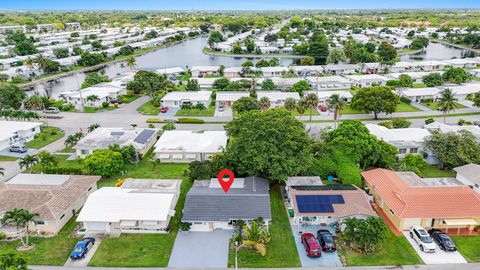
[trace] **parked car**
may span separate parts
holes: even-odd
[[[161,113],[166,113],[168,111],[168,107],[162,107],[160,110]]]
[[[95,243],[95,239],[93,238],[83,238],[81,241],[77,242],[77,243],[74,248],[70,255],[71,260],[84,259],[88,252]]]
[[[225,109],[225,105],[223,104],[219,104],[218,110],[219,112],[223,112]]]
[[[445,233],[440,230],[436,229],[432,229],[428,231],[430,235],[441,250],[448,251],[456,251],[457,249],[456,245],[455,244],[451,238]]]
[[[410,237],[415,240],[415,241],[419,246],[421,251],[425,252],[429,252],[432,253],[436,251],[436,245],[433,240],[428,233],[423,227],[419,226],[414,226],[410,231]]]
[[[334,237],[330,232],[330,231],[325,229],[321,229],[317,231],[317,238],[319,243],[323,250],[324,251],[336,251],[336,245],[334,241]]]
[[[308,258],[309,257],[321,257],[321,249],[314,235],[310,233],[303,233],[301,236],[301,240],[304,247],[307,253]]]
[[[56,114],[60,113],[60,110],[56,107],[51,107],[44,109],[44,113],[47,114]]]
[[[480,127],[480,121],[474,121],[473,124]]]
[[[325,106],[318,106],[318,109],[323,112],[325,112],[329,109]]]
[[[28,149],[25,145],[12,145],[11,147],[10,145],[9,152],[23,153],[25,153],[29,150]]]
[[[111,104],[115,104],[115,103],[119,104],[123,104],[123,100],[116,98],[118,99],[111,99],[110,102]]]

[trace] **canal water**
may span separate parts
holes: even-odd
[[[186,69],[192,66],[207,66],[211,65],[216,66],[223,65],[226,67],[239,66],[248,59],[255,63],[262,58],[250,59],[241,57],[221,56],[214,56],[205,54],[201,51],[207,44],[208,37],[202,37],[193,39],[165,48],[160,49],[137,57],[137,69],[141,69],[153,71],[157,69],[173,67],[182,67]],[[463,58],[475,56],[470,51],[436,43],[431,43],[423,52],[412,55],[406,55],[401,57],[401,61],[438,60],[456,58]],[[79,89],[86,76],[82,73],[62,78],[55,81],[45,83],[37,85],[29,94],[36,94],[45,95],[49,97],[58,98],[62,92]],[[131,70],[122,63],[114,63],[100,70],[101,73],[111,78]],[[291,64],[296,60],[291,58],[279,58],[280,64],[286,66]]]

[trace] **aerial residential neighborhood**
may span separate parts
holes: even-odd
[[[195,1],[76,1],[0,1],[0,270],[111,269],[347,269],[417,269],[421,270],[480,269],[480,5],[475,1],[350,1]]]

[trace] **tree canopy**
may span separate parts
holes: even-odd
[[[388,114],[395,112],[397,104],[399,103],[399,98],[389,87],[379,86],[374,86],[367,88],[362,88],[354,95],[352,99],[351,106],[355,109],[363,111],[367,113],[373,113],[376,120],[378,118],[378,114],[382,112]]]

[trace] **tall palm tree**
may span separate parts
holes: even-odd
[[[457,98],[455,98],[453,93],[452,90],[447,88],[441,92],[441,96],[438,100],[439,110],[443,112],[444,114],[444,123],[446,123],[446,114],[456,109],[456,104]]]
[[[312,121],[312,113],[317,107],[319,102],[318,97],[315,93],[310,93],[304,98],[307,108],[309,108],[310,121]]]
[[[262,111],[264,111],[270,108],[270,101],[268,97],[262,97],[259,101],[259,106]]]
[[[26,228],[26,233],[25,246],[29,246],[29,227],[31,223],[36,223],[36,218],[40,215],[37,213],[31,213],[27,210],[26,209],[22,209],[22,211],[20,211],[20,219],[23,226],[24,227]]]
[[[301,118],[307,109],[307,106],[305,101],[303,100],[301,100],[297,102],[296,110],[300,115],[300,120]]]
[[[90,95],[88,96],[87,96],[86,100],[91,103],[92,107],[94,103],[95,102],[99,100],[101,99],[96,95]]]
[[[271,237],[267,230],[265,225],[261,226],[255,221],[251,221],[250,226],[246,225],[242,229],[244,236],[243,244],[254,247],[262,256],[266,256],[266,244],[271,241]]]
[[[295,99],[291,98],[287,98],[285,101],[284,106],[287,111],[291,112],[296,109],[297,103]]]
[[[25,66],[26,66],[29,71],[32,71],[34,67],[35,61],[33,58],[29,57],[23,62]]]
[[[38,218],[38,213],[31,213],[25,209],[19,209],[15,208],[10,211],[5,212],[0,222],[2,224],[8,224],[16,227],[17,233],[20,237],[21,242],[23,247],[29,246],[28,234],[29,232],[29,226],[33,221],[34,223],[37,216]],[[23,235],[23,228],[26,232],[26,239],[24,242]]]
[[[46,69],[47,65],[48,59],[46,58],[41,54],[39,54],[34,60],[34,62],[38,64],[39,70],[40,68],[43,72]]]
[[[90,133],[101,126],[100,124],[96,123],[95,124],[91,124],[87,129],[87,132]]]
[[[27,170],[37,163],[40,160],[35,156],[30,155],[26,155],[20,160],[19,164],[21,169],[22,169],[25,167]]]
[[[24,107],[29,110],[40,110],[44,107],[44,103],[43,98],[37,95],[34,95],[30,97],[24,102]]]
[[[335,128],[337,127],[337,121],[340,119],[341,115],[341,110],[343,110],[347,104],[346,104],[345,100],[341,98],[338,94],[331,95],[327,102],[329,108],[334,110],[334,114]]]
[[[136,58],[134,56],[130,56],[125,59],[125,61],[126,65],[133,71],[136,66]]]

